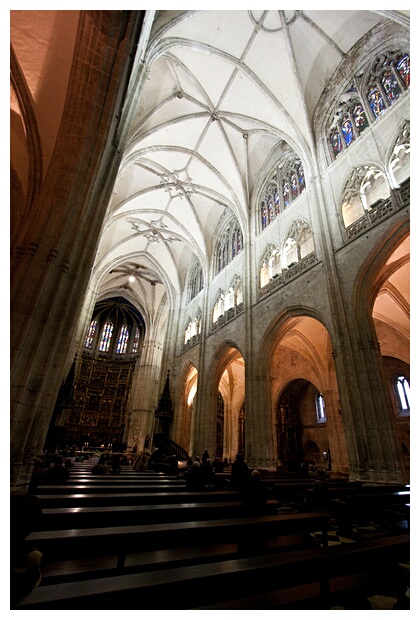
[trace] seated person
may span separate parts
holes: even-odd
[[[205,477],[199,461],[194,461],[191,468],[187,474],[186,485],[186,489],[193,491],[202,491],[205,487]]]
[[[230,486],[232,490],[240,491],[247,487],[249,482],[250,474],[249,469],[247,464],[244,460],[243,454],[237,454],[235,460],[232,465],[230,480]]]
[[[261,474],[259,470],[253,470],[250,476],[249,484],[241,490],[241,500],[243,503],[255,505],[263,505],[267,503],[269,496],[270,489],[264,485],[261,479]]]

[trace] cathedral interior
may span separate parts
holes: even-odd
[[[410,12],[401,10],[10,10],[10,164],[11,168],[10,453],[11,494],[27,494],[36,458],[47,450],[102,448],[135,455],[162,442],[183,461],[204,452],[232,463],[240,452],[252,469],[296,473],[304,460],[346,480],[377,484],[410,484]]]

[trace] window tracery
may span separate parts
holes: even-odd
[[[370,164],[360,166],[356,166],[351,173],[343,192],[341,201],[342,207],[342,217],[346,228],[351,224],[363,216],[379,201],[389,197],[390,193],[389,185],[384,171],[380,169],[378,165]]]
[[[125,354],[127,351],[128,340],[129,336],[129,332],[128,328],[126,324],[122,324],[117,345],[116,353],[119,354]]]
[[[410,388],[409,383],[405,376],[401,375],[396,378],[394,387],[397,399],[397,403],[398,407],[399,415],[408,415],[410,412]]]
[[[260,289],[264,288],[272,281],[278,278],[277,283],[282,281],[281,276],[287,273],[287,279],[290,271],[296,264],[306,268],[315,258],[315,250],[313,233],[311,228],[307,222],[303,220],[295,220],[290,227],[284,244],[281,251],[275,244],[269,244],[263,257],[260,263]]]
[[[315,396],[316,419],[318,423],[325,423],[326,421],[326,417],[325,402],[323,397],[321,393],[317,392]]]
[[[305,177],[302,163],[296,156],[291,156],[283,160],[269,176],[269,180],[265,183],[259,203],[260,205],[260,217],[262,230],[266,228],[271,222],[295,200],[296,200],[305,189]]]
[[[84,346],[87,348],[92,348],[94,338],[97,326],[97,322],[96,320],[92,320],[89,327],[87,335],[85,339]]]
[[[117,355],[138,354],[144,329],[141,316],[131,303],[122,298],[110,298],[97,302],[84,341],[85,353],[91,356],[107,357]]]
[[[389,107],[396,102],[403,92],[410,87],[410,55],[399,50],[394,52],[389,51],[378,55],[370,67],[367,77],[365,72],[361,74],[355,75],[347,91],[342,94],[337,102],[328,131],[328,135],[331,152],[334,158],[351,146],[369,125],[373,121],[384,114]]]
[[[188,303],[202,290],[204,285],[203,280],[203,272],[201,264],[198,258],[197,258],[190,272],[188,287],[187,302]]]
[[[184,333],[184,345],[188,344],[191,341],[197,340],[201,333],[201,326],[202,314],[200,308],[195,315],[194,320],[189,317]]]
[[[243,236],[241,228],[236,218],[233,218],[221,234],[216,245],[216,274],[223,270],[243,249]]]
[[[405,122],[399,135],[393,147],[389,163],[389,170],[394,182],[394,187],[399,187],[401,183],[409,177],[410,173],[410,121]]]

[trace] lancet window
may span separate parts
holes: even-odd
[[[341,96],[336,104],[328,131],[328,135],[331,152],[334,158],[350,146],[376,118],[382,116],[390,106],[396,102],[403,92],[410,87],[410,58],[408,53],[397,51],[383,53],[376,57],[369,70],[358,74],[354,77],[349,87]]]
[[[198,258],[197,258],[191,270],[189,279],[188,288],[187,302],[191,301],[203,288],[203,272],[201,264]]]
[[[223,270],[227,265],[232,260],[243,250],[243,235],[238,221],[237,221],[235,217],[223,231],[220,236],[216,246],[216,274]]]
[[[298,158],[293,156],[282,161],[270,175],[268,180],[265,184],[259,201],[260,209],[261,226],[263,230],[283,211],[295,200],[296,200],[305,189],[305,177],[302,163]]]

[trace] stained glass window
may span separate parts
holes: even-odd
[[[341,126],[341,128],[344,138],[346,145],[347,146],[348,146],[354,141],[355,137],[353,129],[353,126],[349,118],[345,118]]]
[[[398,98],[401,94],[401,90],[399,86],[396,78],[392,70],[388,68],[384,73],[381,81],[387,96],[387,98],[390,104],[394,103]]]
[[[261,206],[261,217],[262,229],[264,229],[267,225],[267,209],[265,201],[262,201]]]
[[[378,117],[384,113],[386,109],[384,101],[378,87],[374,86],[376,87],[371,88],[368,94],[368,98],[369,104],[375,116]]]
[[[280,198],[277,186],[276,185],[274,192],[274,197],[275,209],[276,215],[278,215],[280,211]]]
[[[410,409],[410,388],[408,382],[404,376],[399,376],[397,382],[397,391],[400,403],[399,410],[406,411]]]
[[[96,320],[92,320],[86,337],[85,340],[84,346],[87,348],[91,348],[93,343],[93,339],[95,334],[97,325],[97,321]]]
[[[403,80],[406,87],[407,89],[410,85],[410,59],[408,55],[406,54],[397,64],[396,66],[399,73],[399,74]]]
[[[236,235],[236,231],[234,230],[232,234],[231,250],[232,254],[232,258],[234,258],[236,255],[237,246]]]
[[[410,60],[409,55],[404,53],[399,50],[382,52],[375,57],[368,71],[364,71],[358,75],[356,79],[359,83],[362,75],[367,75],[365,90],[360,93],[355,81],[343,94],[337,101],[332,113],[329,128],[329,138],[332,148],[332,153],[335,157],[354,142],[369,125],[371,119],[370,108],[375,119],[380,117],[387,109],[391,105],[396,102],[405,89],[410,86]]]
[[[356,127],[360,135],[368,126],[368,123],[365,111],[362,105],[359,103],[353,107],[352,114],[354,121]]]
[[[217,273],[224,269],[230,261],[236,257],[238,253],[242,251],[243,241],[242,231],[238,221],[236,218],[232,218],[230,222],[221,234],[218,242],[216,246],[215,255],[217,259]],[[266,210],[266,203],[262,200],[261,207],[261,216],[263,219],[263,212],[265,209],[265,218],[267,217]]]
[[[271,223],[273,220],[275,216],[274,209],[273,200],[272,196],[269,196],[267,201],[268,203],[268,212],[269,222]]]
[[[305,179],[304,175],[303,166],[301,162],[299,162],[298,170],[299,180],[299,189],[301,193],[305,188]]]
[[[140,333],[138,328],[136,328],[136,329],[133,342],[132,353],[136,353],[138,352],[140,336]]]
[[[302,162],[294,155],[290,155],[285,159],[281,163],[264,187],[260,207],[261,224],[263,229],[267,226],[286,208],[296,199],[298,198],[305,188],[305,181]]]
[[[330,138],[334,154],[337,155],[343,150],[343,146],[341,137],[338,131],[336,130],[330,134]]]
[[[241,252],[242,250],[242,234],[241,230],[238,230],[237,235],[237,253]]]
[[[323,396],[318,392],[316,396],[316,409],[317,421],[320,422],[326,422],[325,403]]]
[[[284,179],[283,184],[283,199],[284,205],[285,207],[289,206],[291,202],[290,195],[290,186],[288,181]]]
[[[127,346],[129,334],[129,330],[125,324],[123,324],[121,328],[116,350],[117,354],[125,354],[127,350]]]
[[[291,180],[290,182],[291,186],[291,190],[292,200],[296,199],[297,198],[299,193],[298,188],[298,186],[297,173],[294,172],[291,176]]]
[[[110,347],[114,325],[112,321],[107,321],[104,325],[102,333],[101,340],[99,347],[99,351],[104,352],[108,352]]]

